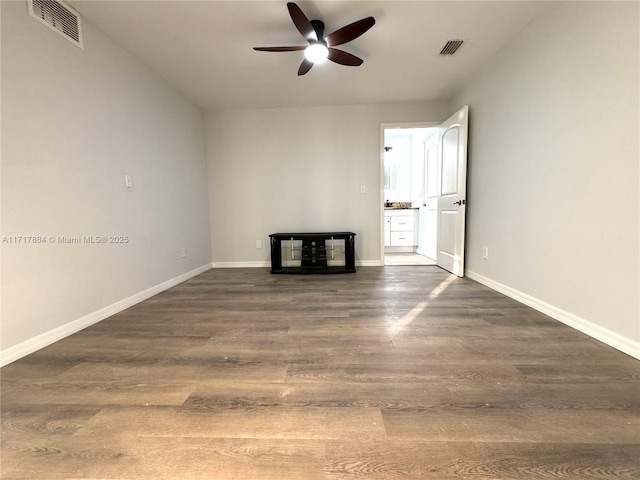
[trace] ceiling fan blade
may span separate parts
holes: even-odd
[[[333,48],[329,48],[328,59],[334,62],[342,65],[351,66],[360,66],[363,62],[363,60],[356,56],[341,50]]]
[[[305,58],[301,64],[298,71],[298,76],[304,75],[311,69],[314,64],[310,61]]]
[[[309,41],[318,40],[317,36],[313,27],[311,23],[298,6],[292,2],[288,2],[287,6],[289,13],[294,24],[303,37]]]
[[[308,47],[306,46],[283,46],[279,47],[253,47],[253,49],[257,51],[274,52],[282,52],[297,51],[304,50]]]
[[[375,19],[371,16],[366,18],[362,19],[337,30],[326,37],[327,46],[335,46],[343,44],[353,40],[363,34],[375,24]]]

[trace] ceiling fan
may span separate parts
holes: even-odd
[[[344,44],[353,40],[362,35],[375,24],[375,19],[371,17],[364,18],[339,29],[324,38],[324,23],[319,20],[308,20],[300,8],[294,2],[288,2],[287,7],[294,25],[307,41],[309,45],[301,46],[261,47],[254,47],[255,51],[277,52],[304,51],[305,57],[298,70],[298,75],[305,75],[315,63],[320,63],[327,59],[339,64],[349,66],[358,66],[363,63],[363,59],[344,51],[333,47]]]

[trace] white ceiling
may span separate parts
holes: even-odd
[[[203,108],[210,109],[245,107],[279,107],[427,101],[448,99],[457,87],[499,51],[551,2],[535,1],[343,1],[321,0],[296,2],[309,19],[324,20],[326,34],[366,16],[374,16],[377,24],[362,36],[340,48],[365,59],[361,67],[346,67],[329,62],[314,66],[308,74],[298,77],[297,70],[303,58],[303,52],[272,53],[253,51],[253,46],[305,45],[306,43],[291,21],[284,1],[216,1],[88,1],[68,1],[83,17],[136,56]],[[464,39],[465,43],[453,57],[439,56],[440,50],[449,39]]]

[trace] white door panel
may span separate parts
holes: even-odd
[[[437,188],[438,182],[437,176],[438,160],[438,151],[437,138],[436,141],[427,147],[427,155],[426,153],[427,162],[426,195],[427,199],[437,198],[438,194]]]
[[[455,125],[446,130],[443,134],[442,139],[442,144],[443,158],[447,160],[442,163],[441,196],[452,195],[457,195],[459,186],[458,183],[458,143],[459,137],[458,133],[459,127]]]

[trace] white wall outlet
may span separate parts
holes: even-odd
[[[257,239],[256,242],[256,249],[260,249],[262,248],[262,244],[261,240]]]
[[[132,182],[132,178],[130,174],[125,174],[124,177],[125,188],[132,188],[133,186]]]
[[[365,185],[361,185],[360,188],[360,192],[361,194],[365,194],[366,192],[366,187]]]
[[[487,258],[488,260],[488,247],[483,247],[482,252],[482,258],[486,260]]]
[[[187,252],[185,247],[182,247],[181,250],[181,254],[182,258],[186,258],[187,256]]]

